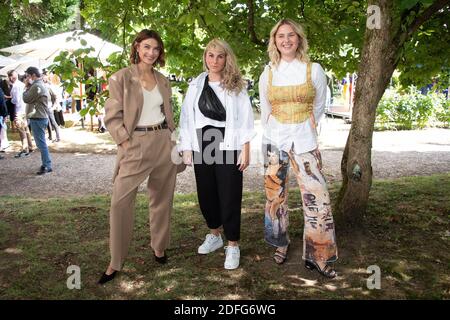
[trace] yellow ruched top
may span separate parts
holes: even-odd
[[[311,78],[311,63],[307,63],[307,78],[306,83],[300,85],[280,86],[272,86],[272,79],[273,75],[271,69],[269,69],[268,98],[272,108],[271,114],[275,117],[278,122],[289,124],[300,123],[310,118],[312,114],[315,95],[315,90]]]

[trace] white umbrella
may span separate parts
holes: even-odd
[[[39,68],[41,70],[47,67],[52,63],[43,59],[23,56],[16,61],[0,69],[0,75],[6,76],[8,71],[13,70],[14,70],[19,74],[23,74],[27,68],[31,66]]]

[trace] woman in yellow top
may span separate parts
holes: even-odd
[[[316,124],[324,112],[326,97],[326,76],[320,64],[310,62],[307,53],[308,45],[302,26],[289,19],[283,19],[277,23],[271,31],[268,49],[270,63],[261,75],[259,85],[261,105],[261,121],[263,128],[263,150],[265,157],[265,190],[267,199],[265,209],[265,241],[277,248],[274,254],[275,263],[281,264],[285,262],[290,241],[288,233],[289,218],[287,204],[288,168],[292,166],[299,185],[302,197],[304,216],[303,258],[305,262],[305,267],[311,270],[315,269],[324,276],[333,278],[337,275],[330,263],[337,261],[337,252],[334,223],[325,179],[321,171],[322,163],[318,146]]]

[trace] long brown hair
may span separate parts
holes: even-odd
[[[161,67],[165,67],[165,56],[164,45],[160,36],[155,30],[144,29],[138,33],[133,41],[131,48],[130,56],[130,60],[131,64],[138,64],[140,61],[139,55],[137,51],[137,47],[141,41],[151,38],[157,40],[160,51],[159,58],[154,62]]]

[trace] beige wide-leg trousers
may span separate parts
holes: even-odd
[[[164,251],[168,248],[170,240],[170,220],[172,209],[176,175],[176,166],[171,160],[171,150],[175,143],[171,141],[171,130],[163,129],[154,131],[135,131],[126,149],[121,146],[118,147],[117,161],[119,166],[117,175],[114,180],[113,191],[110,213],[110,237],[111,267],[115,270],[121,270],[124,261],[128,253],[134,226],[134,209],[136,196],[139,185],[148,177],[149,208],[151,241],[152,250]]]

